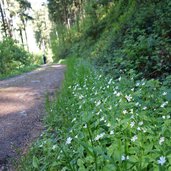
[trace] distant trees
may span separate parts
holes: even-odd
[[[96,39],[97,36],[101,30],[96,29],[96,27],[99,21],[101,21],[108,11],[110,5],[114,3],[114,0],[48,0],[48,6],[50,18],[53,23],[53,32],[51,40],[53,45],[52,49],[55,53],[57,52],[56,56],[61,56],[59,57],[66,56],[67,51],[70,49],[69,44],[73,42],[74,37],[78,37],[83,31],[84,30],[88,30],[89,33],[92,34],[93,39]],[[53,40],[55,35],[57,35],[58,41]],[[61,50],[61,55],[59,53]]]
[[[101,9],[101,7],[105,7],[107,8],[110,2],[111,4],[112,0],[48,0],[48,6],[50,13],[50,17],[52,20],[54,22],[59,25],[62,25],[69,29],[73,24],[76,24],[77,26],[78,31],[80,30],[79,25],[81,21],[82,20],[89,15],[90,17],[91,15],[92,20],[96,20],[98,16],[97,11],[99,9]]]
[[[36,41],[39,47],[43,52],[44,54],[48,48],[49,50],[50,44],[50,39],[51,27],[51,23],[49,19],[49,15],[47,6],[44,3],[41,8],[37,11],[35,11],[34,16],[34,29]]]
[[[29,14],[30,9],[31,11],[31,3],[26,0],[0,0],[0,11],[1,33],[3,37],[11,37],[11,38],[20,42],[24,45],[27,45],[27,36],[26,27],[27,21],[32,19],[32,18]]]
[[[16,69],[26,66],[30,65],[33,61],[33,56],[27,51],[29,50],[28,45],[27,39],[28,35],[27,30],[27,24],[29,20],[33,20],[31,11],[32,10],[30,2],[27,0],[0,0],[0,76],[3,75],[7,74]]]

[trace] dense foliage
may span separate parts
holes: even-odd
[[[31,61],[33,61],[33,56],[23,49],[23,47],[21,47],[15,43],[15,41],[9,38],[7,38],[0,42],[0,74],[1,76],[12,72],[18,68],[22,68],[22,67],[30,65]]]
[[[79,22],[79,32],[77,28],[77,23],[73,24],[72,28],[66,33],[66,37],[64,42],[57,44],[58,54],[57,52],[58,58],[65,57],[73,51],[73,53],[84,58],[91,58],[95,59],[97,65],[103,68],[106,73],[110,73],[118,78],[121,73],[127,73],[133,69],[142,77],[151,78],[158,78],[162,79],[166,76],[170,74],[171,48],[171,32],[170,28],[171,22],[171,2],[168,0],[160,1],[156,0],[148,1],[142,1],[132,0],[126,1],[122,0],[116,1],[104,1],[94,2],[96,1],[85,1],[82,7],[84,12],[84,17]],[[51,11],[54,10],[50,8]]]

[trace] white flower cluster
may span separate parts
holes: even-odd
[[[69,144],[71,144],[72,138],[70,137],[68,137],[66,141],[66,145]]]
[[[95,141],[97,141],[102,138],[104,138],[102,137],[106,134],[104,132],[100,134],[95,137]]]
[[[121,159],[122,161],[129,160],[129,156],[122,155]]]

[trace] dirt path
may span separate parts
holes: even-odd
[[[44,101],[45,103],[45,95],[48,91],[50,95],[54,94],[55,90],[59,89],[61,82],[63,78],[64,68],[66,68],[62,65],[54,65],[48,66],[44,66],[32,72],[28,73],[6,80],[0,82],[0,170],[2,170],[3,166],[8,160],[10,158],[15,158],[19,155],[17,153],[24,150],[35,138],[39,136],[43,128],[42,122],[41,122],[45,112]]]

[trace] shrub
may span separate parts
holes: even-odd
[[[12,70],[22,66],[25,66],[29,64],[31,60],[30,57],[31,55],[27,52],[21,47],[18,46],[15,42],[15,41],[9,38],[7,38],[0,42],[0,73],[3,74],[4,74],[11,71]]]

